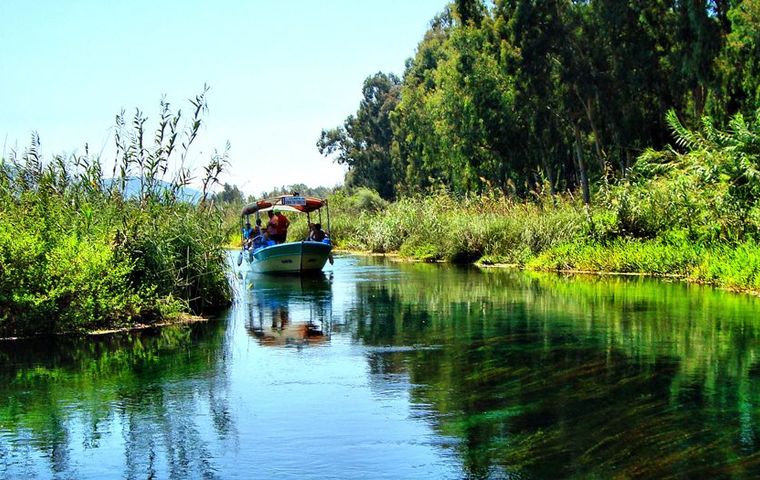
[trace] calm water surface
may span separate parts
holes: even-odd
[[[576,278],[425,264],[398,264],[379,259],[344,256],[320,278],[272,278],[236,272],[233,280],[239,293],[237,302],[221,319],[202,324],[97,338],[0,343],[0,478],[425,478],[752,478],[760,475],[760,300],[685,284],[628,278]]]

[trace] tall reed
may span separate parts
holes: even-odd
[[[162,98],[157,126],[151,141],[146,141],[147,117],[138,109],[128,125],[123,112],[116,117],[115,140],[117,155],[111,178],[104,176],[101,159],[88,153],[68,156],[56,155],[46,162],[41,155],[39,138],[35,133],[25,150],[0,161],[0,310],[0,336],[43,334],[128,326],[138,322],[151,322],[187,312],[204,313],[229,303],[230,291],[225,272],[226,255],[223,249],[222,212],[213,204],[208,195],[227,162],[228,149],[212,157],[201,178],[202,192],[195,202],[189,202],[180,195],[194,178],[187,164],[192,145],[202,125],[207,87],[202,93],[190,101],[193,111],[186,124],[180,110],[172,111],[169,103]]]

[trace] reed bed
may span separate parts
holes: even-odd
[[[33,135],[28,149],[0,160],[0,337],[81,332],[105,328],[120,328],[178,317],[186,313],[206,314],[230,302],[221,210],[211,203],[209,193],[227,161],[227,151],[213,156],[203,170],[199,198],[183,199],[182,194],[195,175],[186,166],[191,147],[198,134],[206,107],[205,90],[191,101],[192,113],[186,120],[180,110],[174,112],[167,101],[161,102],[157,125],[150,133],[146,129],[147,118],[139,109],[128,123],[123,112],[117,116],[115,135],[117,159],[110,178],[104,172],[100,158],[89,154],[43,158],[38,135]]]

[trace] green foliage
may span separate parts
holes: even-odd
[[[760,194],[760,116],[750,123],[739,113],[730,121],[728,130],[718,130],[709,118],[705,118],[699,131],[685,128],[672,111],[668,115],[668,122],[673,132],[677,145],[686,151],[682,153],[672,149],[661,151],[647,150],[638,160],[628,181],[610,189],[603,196],[603,204],[618,215],[618,233],[640,238],[649,238],[661,235],[672,229],[688,230],[690,239],[701,242],[736,241],[760,232],[760,224],[756,223],[757,204]]]
[[[469,263],[485,257],[492,262],[494,258],[511,263],[521,263],[534,254],[568,239],[582,235],[585,217],[581,210],[569,200],[553,207],[550,200],[541,204],[516,203],[503,196],[455,198],[445,192],[403,198],[378,211],[357,211],[346,198],[330,197],[331,205],[341,205],[333,218],[350,217],[351,228],[333,229],[333,237],[339,246],[382,253],[397,252],[404,256],[426,261],[444,260],[459,263]]]
[[[700,264],[688,273],[689,278],[693,280],[715,284],[731,288],[760,290],[760,251],[757,244],[753,239],[736,245],[719,245],[707,250]]]
[[[742,113],[749,116],[760,106],[760,49],[760,0],[744,0],[734,4],[725,14],[725,23],[727,23],[729,32],[726,36],[724,44],[714,63],[717,86],[709,92],[708,103],[708,114],[714,118],[723,121],[736,113]]]
[[[349,171],[346,177],[346,186],[365,186],[378,191],[383,198],[390,199],[394,198],[394,187],[395,181],[390,163],[391,159],[390,154],[392,139],[390,116],[398,101],[399,87],[400,80],[393,74],[388,75],[380,72],[365,79],[362,91],[363,97],[356,115],[349,116],[345,121],[343,126],[327,130],[323,130],[317,144],[320,153],[329,156],[335,154],[337,162],[348,166]]]
[[[345,200],[350,208],[358,212],[376,212],[385,208],[388,206],[388,202],[386,201],[375,191],[365,187],[360,187],[353,191],[353,193],[349,196]]]
[[[683,239],[674,241],[672,238],[647,240],[618,239],[607,244],[579,242],[567,244],[548,250],[530,261],[527,266],[536,269],[576,270],[582,271],[636,273],[684,276],[693,281],[703,282],[729,288],[760,290],[760,255],[757,243],[752,240],[733,245],[724,244],[698,245]]]
[[[464,0],[453,2],[432,21],[400,81],[391,75],[377,74],[365,80],[363,100],[356,114],[348,117],[341,128],[323,131],[318,146],[321,152],[349,166],[346,185],[372,187],[386,200],[444,186],[457,195],[498,191],[525,198],[546,188],[553,193],[582,188],[588,204],[592,193],[626,178],[640,153],[648,148],[662,150],[670,139],[665,116],[670,108],[680,112],[691,130],[707,112],[722,129],[736,112],[752,117],[759,104],[760,9],[758,0],[730,2],[650,2],[607,0],[591,2],[557,2]],[[645,230],[658,227],[630,225]]]
[[[0,330],[3,334],[18,335],[39,332],[50,333],[62,330],[78,330],[106,325],[121,326],[139,314],[140,300],[129,286],[130,263],[119,261],[109,239],[97,221],[95,225],[91,221],[69,227],[65,224],[76,214],[64,206],[52,206],[44,212],[34,208],[35,199],[30,196],[18,207],[10,203],[0,218],[0,269],[2,276],[0,283]]]
[[[167,187],[160,183],[175,154],[183,164],[190,145],[200,127],[200,115],[204,108],[203,96],[192,101],[196,113],[186,130],[180,124],[180,113],[172,115],[164,100],[154,145],[149,147],[143,144],[145,117],[138,110],[131,129],[127,129],[121,115],[117,120],[117,146],[119,153],[115,179],[104,179],[99,159],[85,155],[68,159],[58,156],[46,164],[41,157],[38,138],[35,134],[29,147],[19,158],[14,154],[0,162],[0,257],[0,336],[56,333],[128,326],[137,321],[148,322],[185,312],[204,312],[228,303],[230,292],[225,272],[226,256],[221,246],[224,240],[220,212],[204,195],[214,183],[225,161],[223,156],[215,155],[205,169],[204,193],[198,206],[177,200],[177,194],[190,178],[190,171],[181,166],[178,175]],[[134,174],[140,179],[140,189],[134,197],[125,191],[128,179]],[[183,146],[177,148],[174,137],[184,138]]]
[[[203,312],[226,303],[230,295],[226,278],[226,255],[221,246],[226,243],[227,238],[223,229],[221,215],[216,210],[208,211],[186,204],[178,204],[169,209],[155,205],[127,219],[121,231],[117,251],[133,264],[131,276],[133,284],[148,284],[151,289],[151,295],[157,299],[175,298],[184,302],[195,312]],[[160,302],[151,313],[159,315]]]
[[[534,269],[597,271],[667,275],[676,275],[732,288],[760,288],[760,256],[757,252],[757,240],[760,233],[760,174],[760,117],[750,122],[739,113],[731,120],[727,130],[720,130],[706,117],[698,130],[686,128],[672,112],[667,117],[677,144],[682,151],[671,148],[659,151],[649,149],[640,156],[627,181],[599,189],[600,202],[593,207],[579,205],[572,196],[535,195],[533,202],[515,201],[510,195],[457,196],[443,190],[424,195],[408,196],[377,210],[359,209],[344,195],[331,200],[350,220],[348,228],[340,228],[333,237],[340,245],[378,252],[397,252],[406,257],[424,261],[511,263]]]
[[[529,263],[529,267],[536,269],[577,270],[583,271],[606,272],[685,275],[698,264],[702,248],[687,242],[673,243],[667,240],[637,240],[621,238],[605,244],[590,242],[577,242],[565,244],[542,253]]]
[[[221,191],[213,195],[213,200],[218,203],[234,204],[238,205],[242,205],[246,200],[243,194],[239,189],[237,185],[231,185],[225,182]]]

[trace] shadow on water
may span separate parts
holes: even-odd
[[[223,443],[234,436],[235,427],[231,420],[230,409],[225,392],[227,386],[224,372],[225,342],[225,326],[218,322],[167,327],[159,330],[81,338],[60,338],[0,343],[0,382],[4,387],[0,407],[0,471],[11,476],[28,475],[46,477],[51,473],[69,478],[109,476],[119,472],[124,478],[143,478],[155,476],[159,471],[172,477],[214,477],[212,446],[202,438],[196,415],[210,415],[216,441]],[[84,453],[89,450],[98,451],[98,461],[83,472],[79,467]],[[114,435],[122,438],[120,445],[109,445]],[[14,438],[27,438],[26,442],[5,441]]]
[[[332,326],[332,275],[319,272],[304,276],[288,275],[267,275],[248,272],[239,276],[246,291],[244,306],[246,310],[246,330],[266,346],[291,346],[299,348],[306,346],[319,344],[329,340]]]

